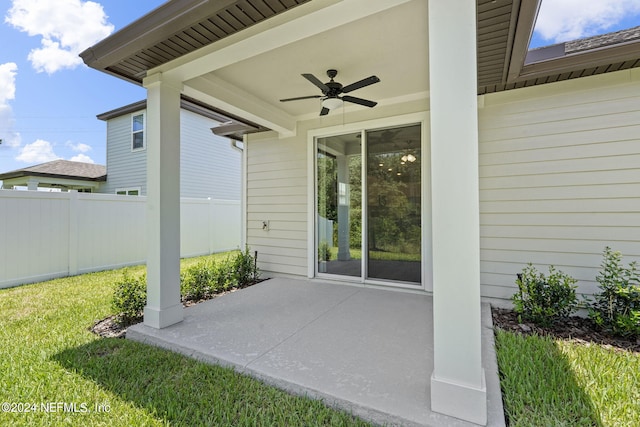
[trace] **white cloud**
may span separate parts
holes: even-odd
[[[5,21],[21,31],[25,32],[32,36],[41,36],[42,48],[32,50],[28,57],[35,69],[39,72],[43,71],[50,74],[65,68],[72,69],[83,63],[78,54],[83,50],[109,35],[114,30],[114,26],[107,22],[107,17],[102,6],[98,3],[90,1],[74,0],[13,0],[12,6],[8,12]]]
[[[557,43],[573,40],[605,32],[628,16],[640,13],[640,0],[599,0],[595,1],[575,0],[543,0],[541,5],[536,24],[536,33],[545,40]]]
[[[79,154],[69,159],[71,161],[81,162],[94,164],[95,163],[93,159],[92,159],[88,156],[84,154]]]
[[[11,100],[15,98],[15,77],[17,73],[17,65],[11,61],[10,63],[0,64],[0,106],[6,105],[8,100]]]
[[[12,147],[16,147],[20,145],[20,134],[13,130],[15,120],[13,116],[13,111],[8,101],[15,99],[15,92],[16,88],[15,81],[15,77],[18,69],[15,63],[11,62],[9,63],[0,64],[0,137],[4,146]]]
[[[16,160],[27,163],[34,164],[42,163],[59,159],[61,158],[54,153],[52,144],[50,142],[40,139],[39,139],[31,143],[26,145],[21,149],[20,153],[16,158]]]
[[[72,143],[74,142],[68,141],[65,145],[69,147],[72,151],[81,153],[85,153],[93,149],[92,148],[92,147],[88,145],[83,143],[78,143],[76,144]]]

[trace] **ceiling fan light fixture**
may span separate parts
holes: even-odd
[[[343,105],[343,103],[342,99],[335,97],[327,97],[329,98],[325,98],[322,102],[322,107],[332,110],[339,108]]]

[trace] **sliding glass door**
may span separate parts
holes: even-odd
[[[421,285],[421,158],[421,126],[418,124],[392,128],[365,130],[360,132],[317,139],[316,164],[317,201],[316,224],[317,273],[321,275],[326,274],[357,278],[362,281],[401,283]]]
[[[361,145],[361,133],[344,135],[317,139],[317,215],[316,246],[318,254],[318,272],[340,275],[358,277],[362,276],[361,233],[362,192],[361,177],[362,164]]]

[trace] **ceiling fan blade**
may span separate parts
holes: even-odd
[[[295,97],[293,98],[281,99],[280,102],[285,102],[298,100],[311,99],[316,98],[320,98],[323,96],[321,95],[310,95],[312,96]]]
[[[360,98],[349,96],[343,96],[342,99],[344,101],[354,103],[365,106],[369,107],[373,107],[377,105],[377,102],[372,101]]]
[[[324,107],[321,109],[320,116],[323,116],[328,114],[330,110],[328,108]]]
[[[380,82],[380,79],[376,76],[370,76],[370,77],[363,79],[359,81],[346,86],[342,88],[342,93],[347,93],[363,87],[365,87],[372,84]]]
[[[319,88],[320,88],[322,92],[326,95],[330,90],[331,89],[312,74],[306,74],[302,74],[303,78],[304,77],[313,84]]]

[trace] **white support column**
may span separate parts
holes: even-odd
[[[431,380],[431,407],[434,411],[483,425],[487,423],[486,389],[481,357],[481,319],[479,251],[479,203],[476,42],[476,0],[429,0],[429,53],[432,167],[434,351],[434,369]]]
[[[156,74],[145,78],[143,84],[147,90],[146,135],[147,173],[147,239],[148,243],[147,266],[147,305],[144,311],[144,324],[159,329],[183,321],[183,309],[180,299],[180,91],[180,83],[163,80],[162,75]]]

